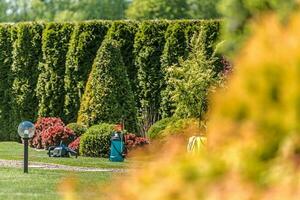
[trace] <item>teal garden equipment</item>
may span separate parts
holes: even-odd
[[[122,132],[114,131],[111,136],[111,140],[110,155],[109,160],[113,162],[123,162],[124,160],[125,154],[125,141],[124,136]]]

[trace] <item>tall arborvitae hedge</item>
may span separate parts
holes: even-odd
[[[205,59],[210,59],[213,55],[214,54],[216,49],[215,49],[220,36],[220,33],[221,25],[219,21],[203,21],[201,24],[200,31],[201,29],[201,36],[202,40],[201,45],[202,50],[200,50],[204,53]],[[221,62],[221,56],[218,56],[218,57],[215,64],[214,63],[215,69],[213,69],[217,72],[221,71],[223,68],[224,67],[222,63]]]
[[[159,108],[161,101],[160,95],[161,91],[161,81],[163,77],[161,66],[160,58],[162,54],[165,42],[165,32],[168,26],[168,22],[164,21],[144,21],[140,26],[135,38],[134,51],[135,49],[135,64],[138,70],[138,79],[140,107],[141,126],[142,130],[148,129],[151,124],[160,118],[159,112]]]
[[[11,89],[10,91],[11,85],[11,75],[12,53],[12,47],[11,32],[12,26],[10,25],[0,25],[0,81],[0,125],[1,123],[0,130],[0,141],[9,140],[10,140],[12,126],[11,128],[11,120],[12,122],[11,113],[11,99],[10,95]]]
[[[12,95],[12,106],[13,116],[16,126],[20,121],[25,120],[35,121],[37,116],[38,106],[38,102],[35,93],[36,86],[39,73],[38,67],[42,57],[42,38],[43,24],[31,23],[23,23],[16,25],[16,39],[13,45],[13,59],[12,68],[13,82],[11,91]]]
[[[43,55],[43,61],[40,67],[41,72],[40,72],[36,91],[39,102],[39,107],[38,116],[55,116],[59,117],[63,116],[64,98],[64,82],[65,66],[66,56],[68,48],[69,42],[73,27],[73,25],[68,23],[49,23],[43,33],[43,43],[42,47]]]
[[[134,93],[135,101],[137,102],[138,100],[137,87],[137,69],[134,63],[134,55],[133,51],[134,47],[134,41],[135,35],[138,29],[138,22],[132,21],[115,21],[109,31],[107,37],[114,40],[118,41],[120,48],[122,57],[125,65],[133,93]]]
[[[64,104],[64,119],[67,123],[76,121],[80,105],[80,101],[84,92],[86,83],[97,51],[101,44],[106,34],[109,24],[108,22],[103,22],[94,22],[78,23],[76,26],[71,38],[69,49],[67,54],[66,63],[66,68],[64,82],[65,95]]]
[[[67,122],[75,120],[80,104],[85,114],[78,118],[86,120],[88,125],[100,122],[115,122],[124,119],[132,131],[136,126],[136,109],[141,123],[142,131],[146,129],[154,122],[164,116],[172,115],[172,108],[165,106],[164,101],[170,99],[161,92],[168,89],[167,81],[168,77],[166,72],[169,65],[176,64],[181,56],[186,57],[190,50],[189,41],[195,32],[202,30],[202,47],[207,59],[212,55],[215,43],[219,35],[220,21],[161,21],[117,21],[113,22],[107,21],[100,21],[82,22],[77,24],[73,33],[74,25],[69,23],[23,23],[11,25],[7,24],[0,24],[0,124],[0,140],[7,140],[15,138],[16,125],[23,119],[34,120],[38,116],[55,116],[64,118]],[[94,63],[95,72],[97,76],[90,75],[94,78],[89,87],[85,88],[91,69]],[[120,102],[116,100],[111,101],[103,97],[103,91],[114,91],[107,93],[114,99],[121,98]],[[99,66],[108,66],[116,75],[110,74],[103,76],[98,74],[106,74],[107,67],[103,68]],[[219,71],[223,68],[219,59],[214,70]],[[102,41],[105,36],[106,40],[105,46],[99,50]],[[85,99],[82,103],[83,93],[86,95]],[[98,107],[87,108],[92,104]],[[104,81],[101,77],[110,77]],[[102,86],[110,90],[101,90]],[[114,43],[109,47],[110,40]],[[119,84],[121,89],[117,86],[113,84]],[[131,100],[133,94],[135,101]],[[114,68],[111,66],[123,66]],[[107,102],[104,106],[99,106]]]
[[[94,124],[98,124],[103,122],[116,123],[124,120],[126,129],[130,131],[136,131],[136,113],[133,95],[124,63],[122,59],[121,52],[117,41],[105,39],[98,52],[91,72],[81,104],[80,111],[78,117],[78,122],[89,126]]]
[[[166,32],[165,37],[166,42],[164,48],[163,53],[161,57],[162,72],[164,77],[161,81],[161,90],[162,88],[161,97],[161,103],[160,107],[161,111],[160,111],[163,118],[172,116],[174,112],[174,106],[172,105],[172,101],[169,94],[174,88],[166,84],[169,78],[167,71],[170,66],[177,64],[180,58],[184,59],[187,57],[189,50],[189,39],[188,35],[189,27],[189,23],[184,21],[180,22],[175,22],[170,24]]]

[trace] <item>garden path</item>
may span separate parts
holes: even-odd
[[[65,165],[53,164],[37,162],[29,162],[29,168],[34,168],[50,170],[58,170],[73,171],[92,172],[123,172],[127,171],[123,169],[119,169],[101,168],[95,168],[83,167],[69,166]],[[4,167],[21,168],[23,167],[23,161],[11,160],[4,160],[0,159],[0,167]]]

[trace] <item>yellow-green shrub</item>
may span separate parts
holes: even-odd
[[[115,124],[124,120],[126,129],[130,131],[134,131],[137,129],[136,120],[136,111],[133,94],[131,89],[126,70],[121,54],[118,42],[117,41],[105,39],[100,48],[94,61],[93,67],[88,80],[85,92],[82,99],[78,117],[78,122],[89,126],[105,122]]]

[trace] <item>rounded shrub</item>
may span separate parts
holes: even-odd
[[[197,119],[189,118],[185,119],[175,118],[177,117],[172,117],[170,118],[165,118],[153,124],[147,133],[147,136],[151,139],[159,140],[163,140],[168,137],[173,136],[178,136],[186,138],[187,137],[193,135],[198,135],[204,132],[201,132],[201,128],[200,130],[201,125]]]
[[[203,134],[204,131],[202,125],[201,127],[202,123],[198,120],[200,119],[190,118],[183,119],[173,118],[175,119],[171,120],[170,121],[165,128],[161,133],[161,137],[164,138],[172,136],[179,136],[185,138],[189,137],[190,136]]]
[[[86,133],[81,136],[80,143],[80,154],[84,156],[97,157],[108,157],[110,148],[110,139],[112,131],[113,131],[114,125],[105,123],[101,123],[103,124],[95,125],[93,126],[88,129]]]
[[[84,125],[76,123],[71,123],[66,126],[71,129],[74,133],[77,138],[84,134],[87,130],[87,127]]]
[[[176,120],[173,118],[165,118],[163,119],[159,121],[158,121],[151,126],[147,133],[148,138],[151,139],[159,139],[162,135],[163,132],[170,122]]]

